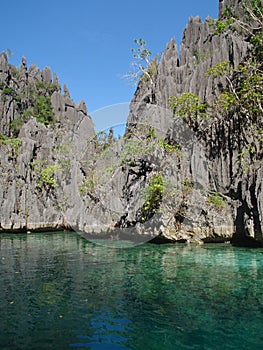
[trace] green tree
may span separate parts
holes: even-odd
[[[124,75],[124,77],[130,80],[134,83],[137,84],[140,79],[148,80],[153,85],[153,79],[157,72],[158,64],[158,56],[155,56],[153,60],[151,60],[151,51],[147,47],[146,41],[141,38],[139,39],[134,39],[135,47],[131,49],[132,55],[133,53],[132,71],[131,71]]]
[[[228,8],[221,20],[224,24],[224,31],[234,31],[236,35],[240,35],[242,38],[250,43],[246,56],[237,67],[231,66],[230,62],[222,62],[209,69],[206,75],[211,75],[220,80],[224,88],[214,104],[214,113],[224,118],[234,118],[239,124],[239,130],[241,134],[239,138],[239,158],[240,164],[244,173],[248,171],[256,178],[258,170],[262,163],[263,121],[263,17],[263,4],[262,0],[250,0],[243,3],[239,17],[233,16],[232,11]],[[220,206],[220,198],[215,194],[208,198],[208,202]],[[257,222],[257,218],[255,213],[255,222]],[[218,34],[216,29],[215,34]]]
[[[187,92],[185,93],[184,93],[179,96],[172,96],[169,98],[169,102],[171,107],[173,111],[174,116],[180,116],[184,118],[187,118],[193,121],[196,121],[198,117],[204,118],[208,117],[207,111],[208,107],[209,107],[207,103],[203,103],[199,100],[198,96],[193,93]]]
[[[238,111],[244,115],[246,119],[259,124],[258,126],[262,126],[263,108],[263,54],[263,7],[262,0],[250,0],[243,3],[242,7],[243,11],[242,16],[238,17],[233,16],[231,10],[227,9],[223,17],[220,22],[224,23],[220,26],[225,30],[233,30],[247,39],[251,43],[246,59],[236,68],[231,67],[229,62],[222,62],[209,69],[206,74],[207,76],[211,75],[217,78],[221,77],[226,80],[226,87],[219,97],[215,104],[217,111],[225,112]],[[217,30],[214,32],[217,34]]]

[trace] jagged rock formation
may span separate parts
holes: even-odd
[[[142,240],[153,239],[158,242],[169,241],[189,241],[220,242],[233,240],[251,242],[248,236],[257,238],[256,244],[262,240],[262,215],[263,211],[262,188],[262,141],[255,137],[255,131],[237,112],[227,115],[224,119],[218,115],[206,120],[199,119],[186,122],[183,118],[174,116],[168,98],[187,92],[195,94],[207,104],[213,104],[224,88],[226,80],[204,75],[208,69],[221,62],[228,61],[232,67],[237,67],[247,55],[249,44],[240,34],[229,31],[216,35],[211,18],[207,18],[204,23],[197,17],[190,19],[184,32],[179,55],[174,39],[168,43],[152,81],[142,79],[131,102],[125,138],[118,141],[112,137],[112,133],[95,136],[93,125],[84,102],[74,104],[65,85],[63,95],[56,75],[52,76],[50,67],[41,71],[34,65],[28,68],[24,56],[20,69],[10,66],[5,52],[0,55],[0,114],[0,144],[2,176],[0,180],[0,228],[4,231],[44,229],[55,229],[69,227],[85,232],[87,237],[103,237],[107,235]],[[219,4],[219,17],[223,16],[225,9],[230,6],[233,10],[240,11],[240,1],[222,0]],[[253,142],[254,153],[245,152]]]
[[[137,130],[144,122],[154,128],[168,141],[181,144],[181,160],[174,159],[169,155],[160,155],[154,158],[155,171],[162,173],[179,194],[168,206],[163,206],[165,214],[158,219],[162,228],[159,232],[162,237],[177,241],[185,240],[220,241],[231,240],[258,245],[258,242],[252,242],[247,236],[255,237],[258,241],[262,240],[262,147],[262,142],[251,125],[238,113],[231,113],[223,118],[215,115],[212,121],[200,120],[193,125],[188,124],[186,138],[181,136],[183,128],[182,121],[172,118],[169,106],[169,97],[188,92],[198,95],[199,99],[211,105],[224,89],[226,82],[205,74],[210,68],[221,62],[229,62],[232,67],[237,68],[247,55],[249,44],[244,37],[229,30],[215,36],[212,19],[208,18],[202,24],[199,17],[191,18],[184,32],[180,50],[180,58],[174,39],[170,41],[162,57],[156,74],[152,83],[141,80],[131,104],[131,112],[128,118],[127,127],[128,131]],[[240,14],[240,1],[220,1],[219,16],[222,16],[227,7]],[[138,178],[129,184],[131,203],[137,203],[136,193],[138,186]],[[242,158],[252,143],[255,150],[255,156],[247,154]],[[132,223],[130,209],[124,226]],[[221,205],[216,203],[215,196],[222,197]],[[191,188],[185,188],[186,180],[192,184]],[[139,209],[135,207],[134,212]]]
[[[219,0],[219,18],[221,18],[223,16],[224,12],[227,8],[231,8],[235,14],[236,13],[238,15],[242,14],[242,5],[243,1],[241,0]]]
[[[102,171],[102,167],[107,168],[115,160],[119,145],[112,145],[112,153],[110,158],[101,160],[99,156],[106,144],[113,141],[106,136],[102,139],[95,138],[93,123],[89,115],[84,101],[75,104],[70,97],[68,88],[64,85],[64,94],[60,93],[61,89],[55,74],[52,81],[51,69],[47,67],[40,71],[34,64],[27,70],[26,59],[22,57],[22,64],[20,68],[9,66],[6,53],[1,53],[0,58],[0,110],[2,116],[0,126],[0,147],[2,175],[0,181],[0,230],[5,231],[24,231],[72,228],[82,231],[92,231],[99,232],[107,229],[118,217],[115,213],[120,211],[120,195],[121,189],[124,185],[124,179],[115,184],[107,184],[108,174]]]
[[[0,196],[1,208],[1,230],[27,230],[45,228],[53,228],[66,225],[63,212],[68,197],[73,199],[72,206],[74,210],[74,180],[79,174],[74,170],[74,166],[86,145],[88,139],[94,136],[93,124],[89,116],[84,102],[75,105],[67,94],[62,96],[56,75],[52,81],[51,69],[47,67],[41,72],[34,64],[28,70],[23,56],[21,68],[16,68],[8,65],[7,55],[3,52],[0,56],[0,69],[1,97],[0,108],[2,117],[0,126],[1,138],[1,167],[2,171]],[[43,103],[43,113],[47,111],[47,121],[39,122],[33,117],[37,112],[40,119],[42,111],[35,108],[38,101]],[[55,115],[48,110],[48,101],[52,107]]]

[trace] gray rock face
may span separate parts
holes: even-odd
[[[42,72],[42,81],[47,84],[51,84],[52,82],[52,76],[50,67],[45,67]]]
[[[8,71],[8,61],[7,54],[5,53],[1,53],[0,56],[0,72],[3,73],[7,73]]]
[[[128,120],[128,125],[135,129],[143,122],[159,130],[159,134],[164,134],[185,147],[189,142],[189,147],[184,150],[179,164],[168,155],[162,160],[158,160],[162,164],[161,169],[167,168],[167,179],[179,192],[182,197],[184,189],[181,185],[187,178],[193,184],[182,202],[178,197],[174,199],[173,205],[169,205],[166,209],[166,216],[170,214],[169,225],[164,214],[161,219],[164,230],[161,234],[167,238],[178,241],[184,240],[223,241],[238,237],[245,237],[249,235],[262,241],[262,194],[260,190],[262,186],[262,179],[260,175],[262,168],[262,162],[249,159],[241,161],[240,155],[253,142],[257,144],[256,149],[261,149],[260,142],[251,129],[246,127],[246,123],[237,115],[232,115],[223,120],[216,118],[212,121],[200,121],[194,125],[189,125],[187,140],[179,137],[182,127],[178,127],[178,119],[174,120],[172,124],[170,116],[169,97],[178,96],[185,92],[195,93],[201,101],[212,104],[224,87],[225,82],[212,77],[205,77],[207,70],[216,64],[227,61],[232,67],[237,67],[247,54],[248,44],[246,40],[237,34],[229,31],[215,36],[211,18],[207,18],[203,24],[198,17],[191,18],[184,32],[179,58],[176,45],[173,39],[168,44],[166,50],[161,58],[153,86],[144,81],[140,82],[130,106],[131,111]],[[223,16],[225,10],[228,6],[239,15],[240,9],[240,1],[220,1],[219,8],[219,16]],[[180,174],[180,180],[176,182],[174,178],[175,173]],[[148,110],[160,110],[157,114]],[[168,120],[164,122],[163,113]],[[257,156],[261,159],[262,153]]]
[[[96,135],[84,100],[75,105],[65,84],[63,95],[56,75],[52,76],[50,68],[46,67],[42,72],[34,65],[27,69],[26,60],[22,58],[22,66],[18,70],[9,65],[6,54],[0,54],[0,110],[1,114],[0,127],[1,176],[0,181],[0,227],[3,231],[53,229],[70,227],[82,232],[88,237],[126,237],[141,241],[152,238],[156,241],[202,242],[249,241],[253,236],[258,242],[262,241],[263,186],[262,145],[249,124],[236,113],[227,116],[223,119],[219,116],[204,120],[198,119],[191,121],[173,115],[168,98],[187,92],[196,94],[203,103],[213,104],[227,82],[204,74],[215,64],[228,61],[232,67],[237,67],[246,56],[249,48],[247,41],[236,33],[228,31],[215,36],[212,18],[207,18],[203,24],[199,17],[191,18],[184,32],[179,55],[176,43],[172,38],[160,60],[153,84],[144,79],[140,81],[130,106],[125,138],[118,141],[113,139],[111,134]],[[41,114],[37,106],[42,99],[53,107],[52,121],[41,123]],[[239,12],[240,1],[223,0],[218,3],[220,18],[228,6]],[[256,153],[246,152],[248,145],[253,144]]]
[[[74,208],[80,208],[81,197],[78,188],[84,176],[81,169],[81,162],[88,161],[87,149],[89,140],[94,139],[94,131],[93,124],[83,101],[76,105],[69,96],[60,94],[60,88],[57,77],[53,84],[50,68],[45,68],[42,72],[33,64],[27,72],[25,57],[20,68],[9,67],[6,55],[2,53],[0,78],[1,88],[0,108],[1,112],[0,138],[1,166],[2,175],[0,181],[0,226],[2,230],[13,230],[55,229],[68,226],[76,221]],[[36,120],[36,116],[40,111],[35,107],[38,100],[50,104],[54,114],[53,122],[45,124]]]
[[[244,1],[240,0],[219,0],[219,18],[223,17],[225,10],[229,9],[227,8],[231,9],[232,13],[233,13],[236,15],[242,14],[242,12],[241,10],[244,3]]]

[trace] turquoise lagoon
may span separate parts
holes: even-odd
[[[243,249],[221,244],[215,245],[162,245],[144,244],[129,248],[114,248],[89,242],[75,233],[45,233],[25,235],[0,235],[0,350],[45,350],[52,349],[133,350],[228,349],[263,349],[263,249]]]

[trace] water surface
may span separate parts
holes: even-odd
[[[43,350],[52,349],[133,350],[220,349],[263,349],[263,249],[250,249],[236,248],[229,245],[205,245],[199,246],[146,244],[131,248],[117,249],[90,243],[74,233],[66,233],[24,235],[0,235],[0,350]]]

